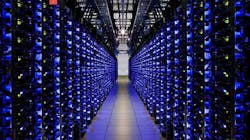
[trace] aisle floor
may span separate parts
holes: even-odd
[[[165,139],[161,137],[159,130],[144,107],[143,103],[141,102],[139,98],[136,94],[133,88],[129,83],[127,78],[121,78],[120,76],[116,85],[113,90],[107,98],[102,107],[95,118],[92,123],[89,127],[85,135],[84,140],[162,140]]]

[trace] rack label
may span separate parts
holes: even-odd
[[[56,0],[49,0],[49,5],[57,5],[58,3],[58,1]]]

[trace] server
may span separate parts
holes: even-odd
[[[173,10],[174,16],[166,20],[165,24],[159,32],[151,39],[146,43],[142,45],[140,51],[131,56],[130,61],[130,79],[142,100],[147,107],[149,112],[155,119],[158,124],[163,135],[170,139],[249,139],[250,126],[249,121],[250,116],[249,79],[250,68],[248,63],[250,50],[249,39],[249,22],[250,16],[249,9],[250,2],[243,0],[187,0],[182,2],[180,6]]]
[[[117,61],[114,55],[108,52],[105,47],[90,34],[80,22],[71,19],[70,10],[60,5],[49,6],[49,1],[37,0],[8,0],[0,2],[1,6],[1,43],[0,57],[1,61],[1,82],[0,95],[1,105],[0,138],[5,140],[12,139],[74,139],[78,139],[85,133],[88,126],[109,93],[115,83],[117,76]]]
[[[131,39],[130,44],[135,45],[145,42],[136,53],[137,46],[131,46],[133,52],[129,62],[129,77],[139,96],[160,129],[161,134],[168,139],[188,139],[226,140],[235,139],[239,140],[250,139],[250,65],[250,8],[250,0],[179,0],[177,1],[168,1],[171,6],[181,2],[179,6],[166,10],[169,14],[160,30],[148,40],[135,39],[135,34]],[[0,88],[0,139],[8,140],[31,139],[64,139],[71,140],[80,139],[86,131],[88,126],[113,87],[117,78],[117,60],[114,53],[106,48],[115,48],[117,44],[108,36],[103,37],[105,44],[85,26],[89,24],[82,24],[79,19],[79,7],[74,7],[78,1],[67,1],[71,9],[64,6],[61,0],[58,5],[49,5],[49,0],[0,0],[0,73],[1,77]],[[105,25],[105,34],[109,26]],[[149,9],[153,7],[151,3],[147,2],[151,5]],[[98,17],[103,18],[104,15]]]

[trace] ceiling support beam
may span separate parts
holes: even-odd
[[[115,39],[115,33],[111,17],[109,7],[107,1],[108,0],[95,0],[96,5],[98,9],[100,15],[104,21],[104,23],[113,31],[110,33],[114,34],[112,35]]]
[[[135,17],[133,24],[133,27],[132,28],[130,37],[132,38],[134,32],[135,33],[137,32],[137,28],[140,28],[137,26],[141,26],[139,25],[144,21],[144,17],[145,17],[149,8],[151,4],[152,0],[139,0],[137,9]]]

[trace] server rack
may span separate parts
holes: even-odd
[[[167,98],[166,105],[167,103],[166,118],[166,131],[163,131],[162,132],[163,135],[165,135],[165,132],[167,132],[166,134],[167,138],[172,138],[173,136],[173,115],[173,109],[174,99],[173,101],[174,95],[173,97],[174,88],[171,87],[174,87],[174,49],[174,41],[173,30],[170,29],[173,28],[173,20],[170,20],[167,24],[166,22],[166,27],[165,29],[167,38],[166,41],[167,46],[166,47],[166,54],[167,52],[166,60],[167,62],[165,66],[167,66],[166,69],[167,69],[166,74],[166,94]]]
[[[43,34],[42,29],[42,21],[43,23],[42,16],[42,9],[43,5],[41,0],[37,0],[36,2],[35,9],[35,13],[34,17],[35,21],[36,21],[34,25],[35,27],[35,47],[34,45],[35,51],[35,86],[36,100],[35,98],[36,105],[36,109],[35,107],[36,113],[35,118],[36,116],[36,122],[35,127],[37,139],[41,139],[42,137],[42,105],[43,103],[41,99],[42,99],[42,64],[43,66],[42,57],[42,52],[43,48],[42,43],[43,40],[42,35]]]
[[[192,27],[193,37],[193,65],[192,70],[193,68],[193,86],[192,97],[193,107],[191,112],[193,121],[193,138],[198,139],[202,139],[204,138],[203,133],[203,128],[204,124],[203,120],[204,104],[204,94],[200,94],[203,92],[204,88],[204,43],[203,45],[204,31],[203,26],[204,18],[203,14],[204,2],[202,1],[193,1],[193,10],[192,14],[193,22],[193,29]]]
[[[186,92],[186,112],[185,110],[186,116],[186,139],[192,139],[193,137],[192,128],[193,126],[192,121],[193,123],[192,115],[191,110],[192,112],[192,106],[193,102],[192,98],[193,86],[193,30],[192,32],[193,24],[193,20],[192,15],[193,9],[193,5],[191,0],[188,0],[186,4],[186,29],[187,27],[186,33],[187,43],[186,41],[187,57],[187,63],[186,67],[187,75],[186,83],[187,81]]]
[[[36,0],[17,0],[13,1],[1,1],[1,14],[0,18],[1,26],[1,57],[1,116],[0,127],[1,131],[0,136],[5,139],[79,139],[86,131],[87,127],[111,90],[117,78],[117,61],[114,55],[108,53],[100,43],[92,37],[80,22],[72,20],[70,16],[70,11],[59,4],[54,6],[49,6],[48,1]]]
[[[235,139],[240,139],[249,138],[250,136],[248,133],[250,129],[249,116],[250,116],[249,105],[250,98],[249,97],[249,70],[250,66],[247,60],[249,60],[249,45],[250,47],[249,40],[250,35],[249,33],[249,29],[250,13],[249,6],[250,8],[250,3],[249,1],[239,0],[235,0],[234,3],[235,8],[234,15],[234,24],[235,28],[234,35],[234,61],[236,66],[235,73],[234,81],[235,87],[235,93],[234,97],[235,101],[234,111],[235,109],[234,120],[235,122],[234,127]]]
[[[249,57],[249,1],[217,0],[205,0],[201,1],[195,0],[183,1],[180,6],[174,10],[174,17],[167,20],[166,23],[159,32],[147,43],[141,46],[141,50],[130,58],[130,79],[142,100],[148,106],[159,100],[162,107],[158,108],[156,103],[155,113],[149,108],[150,114],[155,117],[156,121],[160,121],[160,131],[170,139],[248,139],[249,123],[247,117],[249,117],[249,97],[247,93],[249,92],[249,65],[247,61]],[[154,63],[160,63],[159,67],[151,66],[151,71],[160,74],[159,68],[160,67],[164,69],[162,78],[164,82],[158,82],[157,74],[151,74],[151,77],[147,77],[145,73],[141,74],[139,73],[146,71],[150,65],[144,65],[143,60],[151,60],[155,60]],[[160,47],[154,47],[150,42],[158,43],[157,37],[162,35],[162,39],[161,46],[164,53],[161,59],[157,59],[157,54],[148,55],[149,52],[157,52]],[[150,103],[144,100],[153,96],[156,98]],[[157,117],[159,111],[162,117]],[[152,91],[158,91],[157,93]]]
[[[61,70],[60,75],[61,81],[61,85],[60,92],[61,90],[60,99],[61,106],[60,104],[61,120],[61,125],[60,130],[61,134],[60,138],[63,139],[72,139],[73,137],[73,124],[72,120],[73,120],[72,116],[73,112],[72,101],[73,96],[72,95],[72,44],[72,31],[73,25],[72,21],[69,17],[69,10],[65,9],[61,9],[61,37],[61,48],[60,52],[61,62],[60,60]]]
[[[176,114],[174,118],[174,124],[175,124],[174,128],[176,132],[175,138],[178,139],[185,139],[185,131],[186,127],[185,120],[186,119],[185,112],[185,104],[181,104],[182,101],[186,101],[186,62],[186,36],[185,31],[186,33],[186,23],[185,18],[186,20],[185,11],[185,7],[180,7],[176,9],[176,15],[177,15],[174,19],[174,36],[175,46],[174,50],[175,50],[174,54],[175,62],[175,71],[175,88],[174,97],[175,101],[174,112]]]
[[[12,124],[13,120],[12,115],[13,114],[12,109],[13,103],[12,94],[12,78],[11,74],[12,60],[12,29],[11,31],[12,24],[12,20],[13,14],[11,10],[12,8],[12,1],[6,0],[4,0],[0,2],[1,11],[0,18],[0,25],[1,23],[0,30],[0,47],[1,45],[0,52],[0,66],[1,68],[0,73],[1,77],[0,88],[0,104],[1,108],[0,113],[1,118],[0,123],[0,128],[1,132],[0,133],[0,137],[7,140],[10,140],[12,135]]]
[[[212,139],[213,137],[213,119],[214,121],[213,113],[214,115],[213,106],[212,108],[213,104],[214,94],[213,96],[215,83],[213,76],[214,74],[214,68],[213,63],[214,59],[213,54],[214,49],[212,43],[212,38],[213,40],[212,34],[213,36],[212,28],[213,24],[212,15],[213,1],[209,0],[205,1],[204,2],[204,28],[204,94],[208,96],[205,96],[204,99],[204,138],[207,139]]]
[[[43,116],[42,126],[44,135],[43,136],[44,139],[56,139],[60,138],[60,121],[59,123],[60,117],[60,20],[59,22],[60,14],[60,10],[59,5],[55,6],[49,6],[48,2],[43,1],[43,6],[42,13],[43,21],[42,25],[43,31],[43,43],[42,41],[43,48],[42,52],[43,62],[42,69],[43,67],[42,74],[43,74],[42,81],[43,94],[42,98],[43,102],[43,108],[42,112]]]
[[[30,139],[34,136],[39,137],[39,130],[31,129],[39,127],[38,121],[40,121],[39,114],[38,115],[40,109],[39,106],[41,104],[36,105],[35,101],[40,95],[36,96],[36,92],[39,92],[39,89],[36,91],[37,82],[34,78],[38,71],[33,65],[35,64],[35,46],[39,47],[40,40],[34,37],[35,30],[39,28],[35,28],[36,21],[33,20],[34,15],[34,4],[30,0],[22,2],[18,1],[13,1],[12,4],[14,10],[11,9],[13,13],[13,24],[11,28],[13,33],[12,46],[13,47],[12,54],[12,89],[12,94],[13,104],[12,108],[13,112],[13,133],[17,138],[22,139],[26,138]],[[36,85],[31,82],[36,82]]]

